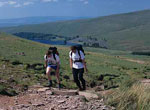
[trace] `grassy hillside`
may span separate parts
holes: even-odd
[[[150,105],[146,103],[142,106],[143,100],[147,94],[148,88],[139,89],[142,87],[138,84],[136,89],[133,84],[138,80],[145,78],[150,79],[149,69],[150,71],[150,57],[146,56],[134,56],[128,51],[119,51],[109,50],[94,48],[85,48],[87,65],[89,72],[84,74],[84,76],[87,82],[87,87],[92,89],[96,91],[96,86],[104,86],[105,90],[112,89],[116,91],[114,93],[107,97],[107,102],[111,105],[116,106],[119,110],[124,109],[141,107],[146,107]],[[47,85],[47,78],[44,74],[43,61],[43,57],[46,51],[50,45],[46,45],[44,44],[38,43],[23,39],[4,33],[0,33],[0,94],[12,96],[24,91],[28,89],[29,86],[36,85]],[[57,46],[60,54],[61,64],[60,74],[61,82],[64,88],[73,88],[73,89],[77,88],[73,80],[71,70],[69,67],[69,60],[68,55],[69,51],[69,47]],[[53,76],[54,87],[56,84],[56,80]],[[132,100],[135,95],[137,95],[136,100]],[[136,106],[132,106],[131,102],[136,104]],[[149,97],[143,101],[147,101],[148,103]],[[121,89],[114,89],[119,87]],[[143,110],[148,110],[147,108]]]
[[[150,50],[150,38],[149,40],[150,32],[150,10],[144,10],[144,11],[122,14],[96,18],[92,19],[78,20],[69,21],[61,22],[47,23],[43,24],[31,25],[22,26],[6,28],[1,28],[0,30],[11,33],[22,32],[30,32],[47,33],[59,35],[68,36],[67,37],[80,35],[78,36],[83,37],[84,37],[88,36],[95,37],[99,39],[103,39],[105,38],[110,49],[129,50],[133,51]]]
[[[13,84],[16,85],[20,85],[20,81],[22,81],[23,85],[29,86],[30,85],[36,84],[38,83],[42,85],[46,85],[47,81],[46,76],[42,73],[44,73],[43,62],[43,57],[45,53],[49,46],[50,45],[46,45],[15,37],[4,33],[0,33],[0,69],[2,70],[0,76],[0,83],[4,85],[4,87],[0,87],[0,88],[4,88],[6,86],[5,84],[9,85],[9,81],[10,77],[18,83]],[[148,73],[149,67],[149,62],[142,64],[135,62],[133,62],[126,59],[132,57],[130,56],[135,57],[130,54],[130,52],[114,51],[99,49],[85,48],[86,52],[86,56],[89,72],[89,73],[84,75],[87,81],[87,86],[89,87],[93,87],[101,85],[105,85],[105,89],[115,88],[120,86],[122,81],[124,81],[132,77],[137,78],[148,78],[150,77]],[[68,55],[69,51],[69,47],[63,47],[57,46],[60,53],[61,63],[61,71],[60,71],[62,83],[64,87],[71,88],[76,88],[75,83],[74,85],[71,71],[69,67],[69,60]],[[147,62],[148,61],[150,57],[143,57],[139,60],[141,60],[145,58]],[[99,79],[99,77],[104,77],[103,79]],[[66,80],[66,76],[70,78]],[[54,77],[54,82],[56,82],[55,78]],[[136,60],[139,59],[137,56]],[[23,52],[24,54],[21,53]]]

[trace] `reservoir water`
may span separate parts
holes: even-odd
[[[43,40],[37,40],[33,39],[35,40],[31,39],[30,40],[42,43],[46,44],[55,45],[64,45],[68,46],[77,45],[77,43],[67,42],[66,43],[63,41],[57,41]]]

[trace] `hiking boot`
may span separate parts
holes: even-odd
[[[79,88],[78,91],[83,91],[83,89],[81,88]]]
[[[86,87],[82,87],[84,88],[81,90],[85,91],[86,89]]]
[[[50,79],[48,87],[52,87],[52,85],[53,85],[51,80]]]
[[[58,89],[61,89],[61,84],[59,82],[58,87]]]

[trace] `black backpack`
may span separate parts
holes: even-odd
[[[57,51],[57,47],[49,47],[49,52],[50,50],[53,54],[53,57],[56,61],[56,56],[54,55],[58,55],[59,57],[59,52]],[[47,59],[47,56],[46,57]]]
[[[85,54],[84,50],[82,46],[83,45],[75,45],[76,48],[80,57],[81,60],[80,50],[81,51],[82,51],[85,56]],[[72,56],[72,51],[71,53],[71,58]]]

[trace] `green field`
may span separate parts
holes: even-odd
[[[93,90],[98,86],[104,85],[105,90],[109,90],[114,91],[113,94],[104,97],[108,105],[115,106],[119,110],[131,110],[141,108],[139,109],[148,110],[147,107],[149,107],[149,100],[150,98],[147,92],[150,89],[135,82],[144,79],[150,79],[150,56],[144,56],[132,55],[130,51],[123,51],[103,49],[85,47],[87,66],[90,72],[83,74],[87,82],[87,87]],[[43,66],[44,62],[44,58],[43,57],[46,51],[51,45],[47,45],[23,39],[4,33],[0,33],[0,95],[6,95],[13,96],[25,91],[32,85],[41,85],[46,86],[48,83],[47,77],[44,75],[45,70]],[[69,67],[69,47],[65,46],[57,46],[58,50],[59,50],[61,62],[60,77],[63,88],[71,89],[75,89],[77,88],[73,80],[71,70]],[[56,80],[53,76],[54,87],[57,85]],[[132,106],[134,102],[138,106]],[[100,78],[103,76],[102,80]],[[144,99],[144,105],[143,101]]]
[[[43,74],[44,70],[42,66],[40,66],[36,65],[37,63],[44,64],[43,57],[46,51],[49,47],[51,45],[47,45],[30,41],[13,36],[4,33],[0,33],[0,66],[1,70],[0,79],[0,83],[2,83],[3,87],[0,87],[0,89],[5,88],[6,85],[9,85],[10,81],[9,83],[10,76],[16,83],[14,85],[10,85],[11,87],[9,88],[13,88],[12,86],[16,86],[22,84],[20,85],[28,86],[36,84],[46,85],[47,81],[47,77]],[[90,72],[85,74],[85,77],[87,81],[87,86],[89,87],[93,87],[101,85],[105,85],[105,89],[109,89],[119,87],[123,81],[124,81],[131,78],[141,79],[142,78],[149,78],[150,60],[150,58],[145,56],[145,57],[136,56],[136,57],[130,54],[130,52],[99,49],[89,48],[85,48],[86,54],[87,64],[89,71]],[[69,47],[57,46],[60,53],[61,65],[61,71],[60,71],[62,83],[65,88],[76,88],[76,85],[74,84],[71,71],[69,67],[69,59],[68,55],[69,51]],[[148,61],[143,64],[139,64],[139,63],[126,60],[126,59],[143,60]],[[98,79],[102,74],[105,78],[102,80],[98,80]],[[34,65],[35,63],[36,66],[32,68],[28,68],[29,65]],[[26,55],[19,55],[17,54],[22,52],[26,53],[24,54]],[[69,76],[69,79],[65,79],[64,76]],[[3,70],[4,64],[6,69],[4,69]],[[56,79],[54,78],[54,82],[56,82]]]
[[[108,16],[95,18],[82,20],[76,20],[60,22],[48,23],[33,25],[20,26],[14,27],[4,28],[0,28],[1,31],[12,33],[23,32],[47,33],[69,37],[73,37],[79,35],[80,37],[84,37],[91,36],[92,38],[105,39],[107,40],[107,42],[109,49],[122,50],[138,51],[142,51],[144,50],[149,51],[150,49],[150,37],[149,39],[150,33],[150,10],[143,10],[145,11],[141,11],[123,14],[115,15]]]

